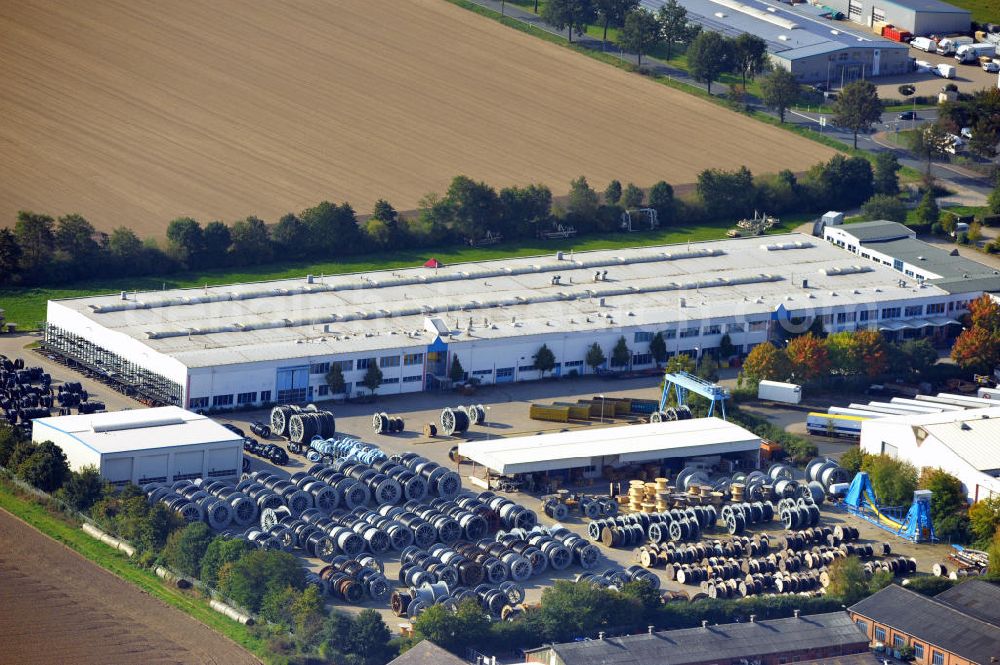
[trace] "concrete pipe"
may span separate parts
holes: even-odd
[[[253,617],[230,606],[216,599],[211,599],[209,604],[212,609],[235,621],[244,625],[252,626],[255,622]]]

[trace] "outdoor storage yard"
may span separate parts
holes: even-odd
[[[138,662],[154,665],[205,663],[232,665],[259,663],[258,659],[229,640],[180,611],[168,606],[78,555],[0,509],[0,542],[4,543],[0,566],[0,626],[6,639],[0,662],[22,665],[60,663],[95,664]]]
[[[600,188],[613,178],[648,186],[661,179],[674,183],[692,182],[703,168],[748,166],[754,172],[801,170],[834,154],[828,148],[490,21],[442,0],[286,3],[99,1],[87,3],[58,1],[7,3],[0,10],[2,85],[0,141],[6,158],[0,162],[0,225],[10,225],[21,208],[60,214],[79,212],[104,231],[126,223],[141,234],[162,235],[169,220],[182,215],[231,220],[255,213],[268,221],[326,199],[350,201],[361,212],[383,197],[399,209],[414,208],[425,193],[445,191],[452,177],[461,173],[497,186],[543,182],[560,196],[581,173]]]

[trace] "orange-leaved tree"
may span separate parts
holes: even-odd
[[[830,366],[829,356],[823,341],[811,333],[796,337],[789,341],[786,348],[786,354],[791,365],[792,375],[796,380],[808,381],[828,373]]]
[[[876,330],[859,330],[853,334],[864,373],[870,377],[877,376],[885,372],[888,365],[888,351],[882,334]]]
[[[980,372],[985,372],[996,366],[999,359],[1000,345],[997,334],[983,327],[973,326],[963,331],[956,340],[952,348],[951,357],[960,366],[965,369]]]
[[[972,327],[978,327],[983,328],[993,333],[1000,332],[1000,306],[989,294],[985,294],[969,303],[969,321]]]
[[[776,348],[771,342],[765,342],[756,346],[751,350],[743,364],[742,371],[742,376],[751,382],[756,383],[762,380],[784,380],[788,378],[790,368],[787,356],[783,350]]]

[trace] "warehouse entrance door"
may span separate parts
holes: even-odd
[[[294,404],[306,402],[309,379],[309,366],[305,366],[278,368],[276,378],[276,395],[278,403],[287,403]]]

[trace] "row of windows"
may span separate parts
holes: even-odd
[[[377,360],[380,367],[385,368],[398,367],[401,363],[407,366],[422,365],[424,353],[414,353],[402,355],[402,362],[399,355],[383,356],[379,358],[365,358],[354,360],[328,361],[309,364],[309,373],[313,375],[324,375],[329,372],[332,367],[339,367],[342,372],[357,370],[365,370]]]
[[[874,641],[886,644],[886,628],[877,625],[874,630]],[[892,648],[897,650],[906,646],[907,642],[905,636],[898,634],[893,634]],[[913,641],[911,645],[914,651],[914,655],[916,659],[923,659],[925,655],[925,646],[919,642]],[[932,650],[932,665],[944,665],[944,654],[936,650]],[[868,629],[868,622],[861,619],[856,619],[855,622],[867,635]]]
[[[705,336],[722,334],[723,330],[722,324],[713,324],[702,329],[698,327],[688,327],[680,332],[680,338],[686,338],[695,337],[700,335]],[[655,334],[647,331],[639,331],[634,333],[633,338],[635,343],[651,342]],[[745,333],[748,327],[742,323],[730,323],[725,325],[725,333]],[[759,331],[766,328],[766,321],[750,322],[750,331]],[[664,339],[677,339],[677,331],[672,329],[663,331],[663,335]]]
[[[211,402],[212,407],[221,407],[232,406],[234,402],[234,396],[230,394],[207,397],[193,397],[189,399],[189,409],[196,409],[207,408]],[[254,404],[258,402],[258,392],[245,392],[236,395],[235,404],[242,405]],[[259,401],[266,403],[271,401],[271,390],[259,392]]]

